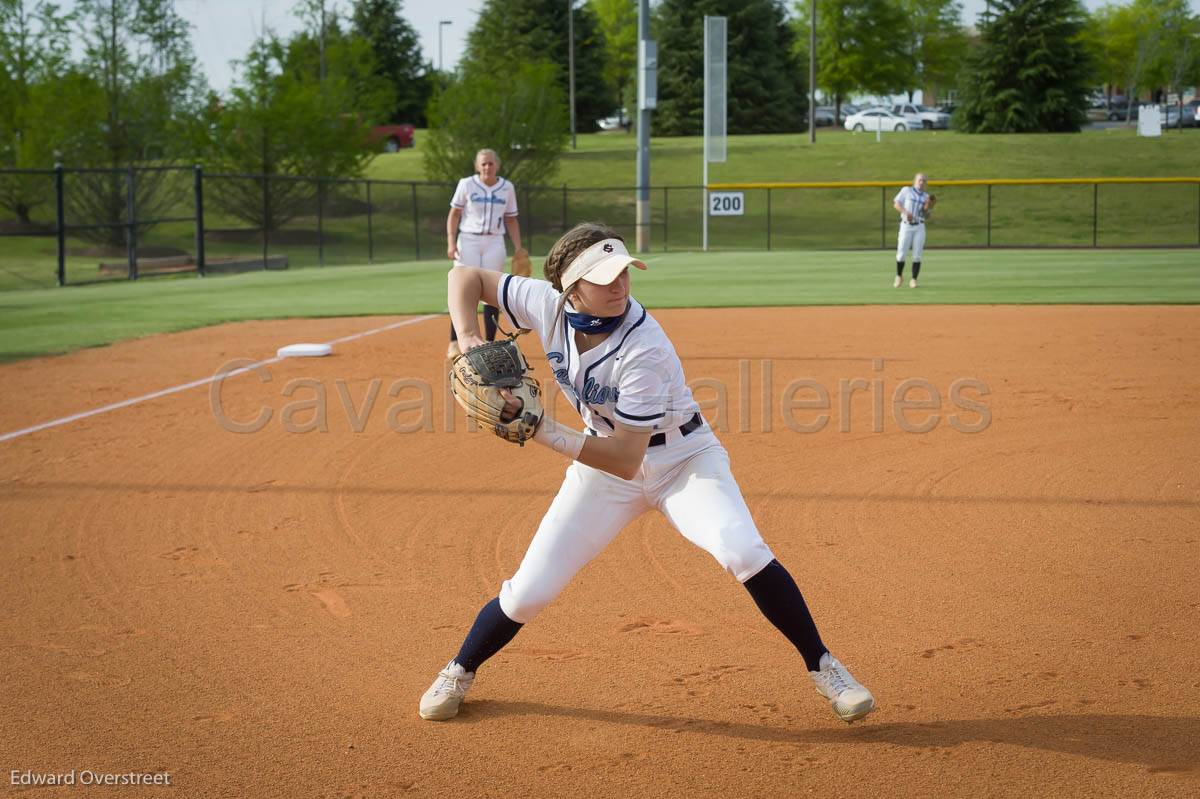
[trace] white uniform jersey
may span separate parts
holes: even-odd
[[[925,210],[925,203],[930,196],[928,192],[918,190],[912,185],[903,187],[894,198],[894,203],[898,203],[914,218],[914,222],[918,223],[923,221]]]
[[[505,217],[517,217],[518,211],[515,185],[500,176],[490,188],[476,175],[460,180],[451,199],[451,207],[461,209],[463,214],[459,224],[459,232],[478,235],[503,235],[505,231],[504,221]]]
[[[530,329],[539,335],[556,381],[593,433],[610,436],[617,421],[624,426],[671,432],[692,421],[700,410],[685,380],[676,350],[656,320],[632,297],[623,321],[602,343],[580,355],[572,330],[562,312],[556,316],[560,295],[548,281],[504,275],[498,288],[500,307],[516,327]]]

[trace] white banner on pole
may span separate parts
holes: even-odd
[[[727,30],[725,17],[706,16],[705,21],[705,153],[707,161],[715,163],[724,163],[726,159],[727,89],[727,71],[726,52]]]
[[[708,225],[709,215],[708,166],[709,162],[722,163],[726,161],[727,74],[726,55],[727,30],[725,17],[704,16],[704,100],[702,172],[703,177],[702,250],[708,251]]]

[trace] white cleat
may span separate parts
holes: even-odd
[[[894,288],[899,288],[902,284],[902,280],[901,276],[897,275],[894,280],[893,285]]]
[[[820,670],[808,672],[819,694],[828,699],[835,714],[841,719],[849,723],[864,717],[875,709],[875,701],[871,693],[855,679],[839,661],[826,652],[820,662]]]
[[[917,279],[913,278],[909,280],[909,288],[914,289],[918,287]]]
[[[432,685],[420,699],[419,714],[422,719],[439,721],[454,718],[458,713],[460,706],[473,682],[475,674],[466,672],[461,665],[452,661],[439,674]]]

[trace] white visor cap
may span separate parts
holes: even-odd
[[[647,269],[646,264],[630,255],[623,241],[613,238],[597,242],[574,259],[561,278],[562,290],[567,291],[581,279],[600,285],[608,285],[620,275],[622,271],[631,265],[643,270]]]

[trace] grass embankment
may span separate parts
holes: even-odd
[[[876,143],[874,135],[822,130],[814,147],[804,135],[731,136],[728,162],[709,167],[712,182],[906,180],[918,169],[929,173],[941,201],[929,237],[930,246],[1110,246],[1196,245],[1200,239],[1200,186],[1104,186],[1096,196],[1090,186],[996,187],[989,198],[985,188],[936,188],[938,179],[1179,176],[1200,174],[1200,130],[1173,131],[1157,139],[1137,137],[1131,127],[1079,133],[1014,136],[969,136],[946,131],[893,134]],[[745,216],[711,220],[710,247],[725,250],[871,248],[892,246],[895,234],[890,191],[875,189],[771,191],[768,239],[767,192],[747,191]],[[522,196],[522,222],[533,251],[543,253],[564,227],[585,219],[605,221],[634,236],[635,137],[621,132],[578,136],[578,149],[567,153],[553,182],[570,188]],[[696,249],[701,243],[701,141],[697,138],[662,138],[652,140],[651,238],[655,250]],[[440,186],[419,187],[375,185],[372,192],[374,253],[376,262],[442,258],[448,189]],[[324,223],[326,264],[364,263],[369,259],[365,191],[359,186],[338,199]],[[55,239],[47,238],[0,238],[0,290],[54,285]],[[315,213],[300,216],[272,236],[271,253],[287,255],[293,267],[313,266],[318,260]],[[420,150],[426,133],[417,131],[417,148],[375,158],[366,177],[383,180],[425,180]],[[84,242],[70,240],[67,282],[96,281],[99,261],[121,261],[120,253],[102,258]],[[255,233],[212,233],[206,242],[209,256],[260,254],[263,248]],[[142,238],[143,245],[192,252],[194,231],[189,224],[163,225]],[[209,229],[244,227],[213,208],[205,213]]]
[[[891,255],[878,252],[670,253],[649,256],[651,271],[635,274],[635,295],[652,308],[673,307],[932,303],[1200,303],[1200,271],[1194,251],[1119,252],[973,251],[939,251],[928,254],[921,289],[891,289]],[[440,312],[445,309],[445,267],[437,262],[408,263],[247,274],[222,278],[162,280],[12,292],[0,296],[0,361],[66,351],[151,334],[248,319]]]

